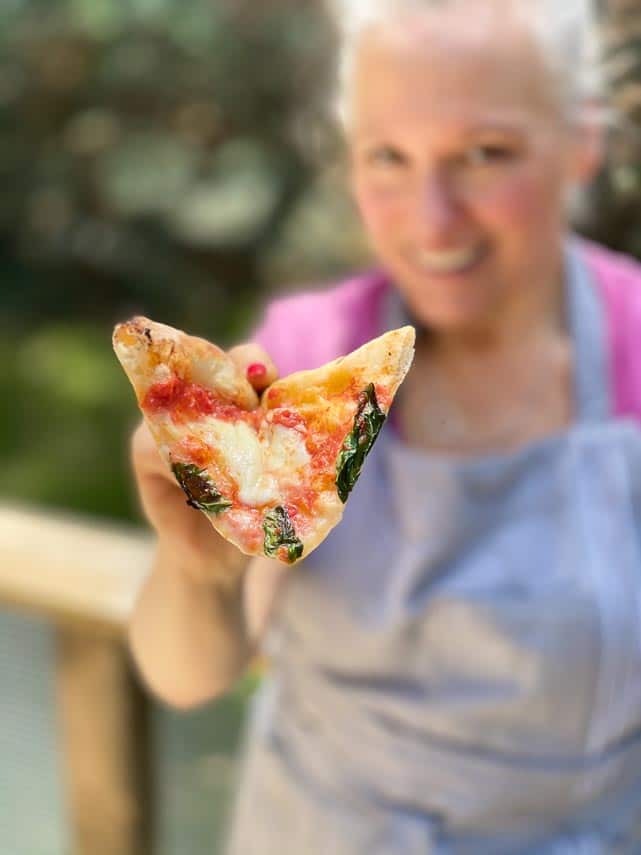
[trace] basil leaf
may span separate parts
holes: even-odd
[[[264,553],[269,557],[277,557],[281,547],[287,547],[287,556],[289,563],[294,563],[303,553],[303,543],[297,538],[287,510],[281,506],[277,506],[264,517],[263,527],[265,535],[264,544]]]
[[[211,480],[207,472],[192,464],[174,463],[171,470],[188,498],[187,504],[196,509],[208,513],[218,514],[231,507],[232,503],[223,497]]]
[[[355,416],[353,429],[345,439],[338,457],[336,467],[336,485],[339,497],[344,504],[359,477],[364,462],[376,439],[385,421],[386,417],[379,407],[376,396],[374,384],[370,383],[359,397],[358,409]]]

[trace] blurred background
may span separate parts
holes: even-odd
[[[138,311],[228,346],[249,335],[266,299],[277,291],[325,282],[367,263],[366,248],[344,185],[338,136],[328,117],[333,39],[319,0],[2,0],[0,7],[0,618],[0,852],[10,855],[100,855],[108,853],[216,854],[227,814],[242,719],[256,676],[249,678],[232,697],[194,713],[171,712],[142,697],[131,676],[122,641],[122,611],[105,617],[95,605],[94,556],[119,544],[118,596],[144,572],[147,546],[137,532],[142,525],[128,471],[126,447],[136,416],[133,395],[111,351],[112,324]],[[578,231],[641,258],[641,0],[601,0],[605,73],[613,111],[607,165],[576,213]],[[65,574],[66,553],[76,568],[60,591],[54,574]]]

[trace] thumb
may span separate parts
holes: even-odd
[[[227,352],[238,368],[257,391],[261,391],[278,379],[278,370],[268,353],[259,345],[252,343],[238,345]]]

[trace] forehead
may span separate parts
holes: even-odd
[[[408,14],[392,23],[374,25],[362,36],[355,53],[349,105],[353,129],[377,132],[381,123],[401,125],[405,122],[434,124],[452,122],[465,125],[491,123],[520,124],[557,115],[559,108],[543,51],[532,30],[514,14],[505,14],[506,4],[501,4],[503,12],[491,4],[481,8],[466,4],[465,9],[458,7]]]

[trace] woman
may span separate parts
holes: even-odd
[[[641,363],[634,349],[641,333],[641,273],[634,264],[567,236],[566,201],[599,167],[599,135],[594,123],[594,70],[587,48],[590,22],[586,3],[566,3],[561,9],[541,0],[381,0],[347,24],[344,41],[341,108],[350,156],[354,195],[381,270],[319,293],[273,303],[254,344],[233,351],[258,389],[280,373],[321,363],[410,317],[419,333],[415,362],[337,530],[294,572],[243,559],[187,508],[141,428],[135,437],[134,458],[143,503],[159,535],[158,557],[133,617],[130,643],[141,671],[151,688],[175,706],[191,706],[228,690],[262,639],[273,663],[253,717],[243,782],[229,846],[234,855],[557,853],[639,852],[641,799],[641,560],[637,496],[641,478]]]

